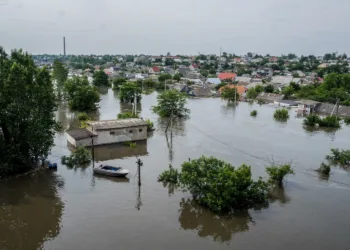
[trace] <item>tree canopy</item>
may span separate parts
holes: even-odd
[[[64,84],[68,77],[68,70],[64,65],[63,63],[57,60],[55,60],[53,64],[53,69],[52,78],[56,80],[57,84],[56,85],[58,95],[60,96],[63,89]]]
[[[236,88],[231,88],[228,86],[224,86],[221,90],[221,96],[224,100],[225,99],[229,101],[239,101],[239,99],[240,97],[238,92]]]
[[[167,90],[157,96],[158,103],[157,106],[153,106],[153,111],[162,117],[171,117],[171,115],[174,117],[183,117],[188,115],[190,111],[185,107],[187,102],[187,96],[184,94],[176,90]]]
[[[134,102],[135,94],[137,99],[138,104],[141,100],[141,96],[142,92],[141,88],[137,83],[133,82],[128,82],[120,86],[119,96],[122,103],[123,102],[128,103],[132,103]]]
[[[0,47],[0,153],[0,177],[17,173],[27,170],[47,157],[54,142],[53,138],[55,133],[59,127],[55,120],[56,100],[50,74],[46,68],[41,69],[36,67],[31,56],[21,50],[13,50],[9,58],[1,46]]]
[[[98,87],[109,87],[110,85],[109,81],[108,80],[108,76],[104,71],[100,70],[98,71],[96,71],[93,76],[93,84]]]
[[[88,81],[86,77],[80,78],[82,77],[74,77],[66,81],[64,88],[66,93],[67,93],[69,105],[72,110],[83,111],[89,111],[97,109],[97,104],[100,99],[99,93],[95,87],[90,86]]]
[[[158,78],[159,81],[162,82],[166,81],[167,80],[172,79],[172,76],[169,74],[160,74]]]

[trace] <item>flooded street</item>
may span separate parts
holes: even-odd
[[[290,118],[285,124],[273,120],[274,107],[267,105],[262,106],[241,103],[235,108],[220,99],[188,99],[188,107],[191,111],[190,119],[175,121],[173,131],[166,137],[164,132],[167,122],[159,119],[151,110],[151,106],[156,104],[157,92],[142,97],[141,116],[155,121],[155,130],[147,141],[138,143],[136,148],[120,145],[96,147],[96,161],[128,168],[131,172],[128,180],[93,175],[91,167],[69,169],[60,165],[56,173],[46,173],[0,182],[0,249],[160,249],[247,249],[283,249],[287,250],[304,249],[349,249],[350,243],[350,170],[334,167],[328,180],[315,171],[332,148],[350,149],[350,127],[343,125],[338,131],[306,131],[302,125],[303,119],[297,118],[294,109],[290,110]],[[202,156],[214,156],[238,166],[244,163],[252,166],[253,176],[266,178],[265,167],[271,162],[291,162],[296,174],[288,177],[284,189],[276,189],[271,195],[271,202],[268,207],[255,210],[240,211],[231,216],[218,216],[193,203],[190,195],[157,182],[157,176],[171,164],[178,169],[184,161]],[[90,114],[95,120],[115,119],[121,110],[131,109],[129,105],[121,105],[111,89],[102,96],[98,113]],[[61,133],[56,135],[54,147],[49,158],[58,163],[61,156],[70,154],[65,135]],[[75,116],[62,104],[56,114],[65,129],[79,126]],[[137,186],[136,165],[136,156],[143,160],[141,190]],[[250,112],[255,109],[259,111],[257,117],[251,117]]]

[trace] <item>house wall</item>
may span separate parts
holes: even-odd
[[[110,144],[129,141],[134,141],[143,140],[147,139],[147,126],[137,126],[139,127],[124,128],[118,129],[104,130],[100,130],[96,131],[98,136],[95,140],[95,145],[99,145]]]
[[[75,147],[76,147],[76,142],[74,138],[68,134],[66,134],[67,136],[67,141],[72,145]]]

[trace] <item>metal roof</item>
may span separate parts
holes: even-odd
[[[65,132],[72,137],[77,140],[82,139],[84,139],[92,137],[96,137],[97,135],[90,131],[84,128],[80,129],[78,129],[67,131]]]
[[[108,120],[101,121],[87,122],[87,124],[93,128],[95,130],[104,130],[122,128],[132,127],[141,126],[147,126],[147,122],[144,121],[144,120],[136,118],[132,118],[128,119]]]

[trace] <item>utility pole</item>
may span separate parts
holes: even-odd
[[[136,162],[138,166],[138,185],[141,186],[141,174],[140,167],[143,166],[143,162],[139,159],[137,159],[137,162]]]
[[[134,110],[133,110],[136,117],[137,113],[137,94],[135,91],[134,96]]]
[[[236,106],[236,101],[237,97],[236,99],[237,95],[237,90],[235,85],[235,104]]]
[[[92,158],[93,164],[93,168],[95,168],[95,164],[94,149],[94,136],[93,135],[89,136],[91,137],[92,153]]]

